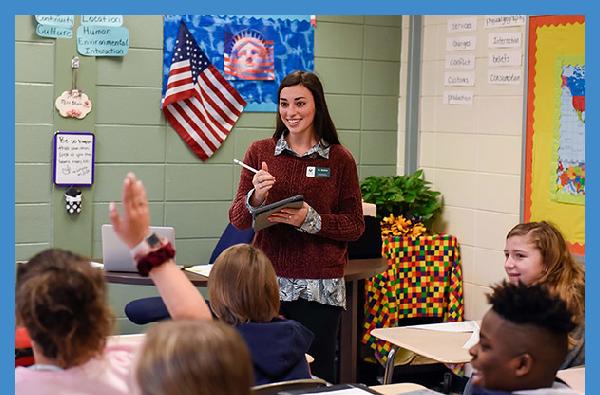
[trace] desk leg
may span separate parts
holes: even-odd
[[[339,383],[356,383],[357,379],[357,352],[358,346],[357,313],[358,280],[354,280],[350,282],[346,282],[346,309],[342,314],[340,330],[340,339],[339,362],[340,369],[339,378]]]

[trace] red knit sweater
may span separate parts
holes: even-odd
[[[272,138],[254,142],[248,149],[243,162],[260,170],[262,161],[266,161],[270,173],[275,177],[276,181],[267,198],[267,204],[298,194],[303,195],[305,200],[321,217],[321,230],[315,234],[300,232],[294,227],[283,223],[258,231],[253,244],[263,250],[271,260],[278,276],[291,278],[312,279],[338,278],[343,276],[343,268],[347,261],[347,243],[359,238],[364,229],[361,196],[358,180],[356,164],[350,152],[341,145],[337,144],[331,146],[328,160],[316,154],[301,158],[284,153],[274,157],[276,139]],[[253,172],[242,169],[238,191],[229,212],[230,223],[241,229],[249,228],[252,224],[252,218],[245,205],[246,195],[252,187]],[[330,169],[330,177],[306,177],[307,166],[312,166]]]

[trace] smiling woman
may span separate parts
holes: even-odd
[[[363,232],[364,224],[356,164],[350,152],[340,144],[336,129],[328,111],[321,82],[313,72],[297,71],[285,76],[278,90],[279,111],[276,117],[276,129],[272,138],[254,142],[246,152],[243,162],[259,170],[256,174],[242,170],[238,191],[229,212],[230,222],[240,229],[252,226],[252,213],[258,207],[296,195],[304,195],[304,205],[299,208],[285,208],[269,216],[269,221],[276,225],[257,231],[254,242],[271,260],[276,271],[280,288],[281,312],[286,318],[299,321],[316,335],[308,353],[316,359],[311,366],[312,373],[330,382],[335,382],[334,361],[337,332],[342,310],[345,306],[345,289],[342,270],[347,262],[347,243],[357,239]]]

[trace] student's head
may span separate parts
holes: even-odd
[[[68,368],[79,365],[98,355],[103,351],[106,341],[106,337],[110,335],[114,318],[106,301],[106,288],[103,271],[91,267],[89,259],[71,252],[57,249],[49,249],[35,255],[28,263],[19,265],[17,273],[16,296],[16,314],[18,324],[24,326],[32,340],[35,352],[55,361],[59,367]]]
[[[246,344],[234,328],[217,321],[194,320],[196,321],[167,321],[156,324],[149,329],[135,368],[135,376],[142,395],[248,395],[253,381],[252,365]]]
[[[487,389],[509,391],[550,387],[561,364],[564,360],[567,352],[568,334],[574,327],[571,317],[571,313],[564,302],[540,284],[529,286],[522,283],[512,284],[505,281],[500,285],[493,287],[493,293],[487,296],[492,308],[484,316],[481,325],[479,342],[469,350],[472,357],[472,366],[476,372],[473,376],[473,384]]]
[[[215,261],[214,266],[211,271],[208,286],[211,308],[216,316],[222,321],[235,325],[246,322],[269,322],[279,314],[280,303],[278,283],[274,269],[268,257],[260,250],[248,244],[238,244],[224,250]]]
[[[506,241],[505,254],[506,258],[505,267],[510,282],[515,284],[519,282],[529,285],[537,283],[544,284],[557,293],[566,301],[568,306],[576,316],[577,321],[583,320],[584,302],[584,285],[585,275],[583,267],[574,260],[568,249],[566,241],[559,230],[553,225],[544,221],[519,224],[509,231]]]
[[[276,126],[274,137],[280,138],[282,134],[286,137],[288,133],[313,133],[317,140],[323,140],[330,144],[339,144],[339,138],[334,124],[328,110],[322,85],[316,74],[306,71],[295,71],[285,76],[280,85],[278,92],[278,113],[276,117]]]

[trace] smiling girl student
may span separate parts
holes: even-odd
[[[564,300],[573,315],[573,320],[577,326],[569,335],[569,351],[565,360],[560,368],[562,369],[585,364],[584,336],[585,324],[585,271],[583,266],[574,260],[560,231],[553,225],[544,221],[519,224],[509,231],[506,241],[505,252],[506,259],[505,268],[511,283],[516,284],[520,282],[527,285],[541,284],[546,286]]]
[[[329,114],[322,85],[315,73],[296,71],[286,76],[281,82],[278,93],[278,111],[274,137],[254,142],[248,149],[243,162],[259,170],[256,174],[242,169],[238,191],[229,212],[230,223],[243,230],[252,226],[252,213],[255,208],[295,195],[304,195],[304,206],[298,209],[284,209],[270,216],[269,220],[276,225],[257,231],[254,242],[272,261],[280,285],[281,313],[287,318],[300,322],[316,335],[309,352],[316,359],[311,367],[314,374],[330,382],[335,382],[334,372],[335,344],[342,310],[345,306],[344,267],[348,261],[347,242],[358,239],[364,230],[364,223],[356,163],[351,153],[340,143],[335,126]]]

